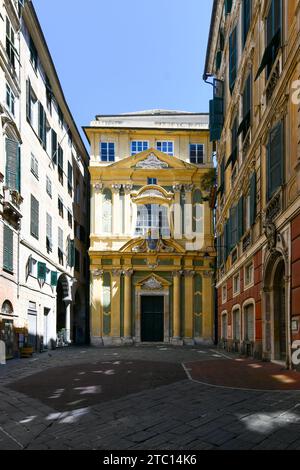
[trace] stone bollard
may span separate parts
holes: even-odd
[[[0,340],[0,365],[5,365],[6,363],[6,346],[4,342]]]

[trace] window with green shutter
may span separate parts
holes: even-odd
[[[230,14],[232,9],[232,0],[225,0],[225,14]]]
[[[271,130],[269,137],[269,142],[267,148],[267,197],[269,201],[274,194],[283,183],[283,164],[284,160],[283,149],[283,123],[281,122]]]
[[[36,198],[32,195],[31,196],[31,235],[37,239],[39,239],[39,203]]]
[[[11,229],[6,225],[4,225],[3,234],[3,269],[11,273],[13,273],[13,230]]]
[[[10,189],[20,192],[20,146],[18,142],[11,139],[6,138],[6,186]]]
[[[72,195],[73,179],[73,168],[69,161],[68,162],[68,191],[70,195]]]
[[[264,69],[267,69],[267,79],[269,76],[271,71],[279,50],[282,43],[282,0],[272,0],[271,2],[269,11],[266,20],[266,47],[259,67],[256,76],[255,81],[260,75]]]
[[[210,141],[217,141],[220,139],[222,132],[224,121],[224,102],[223,98],[218,97],[214,97],[209,103],[209,117],[210,137]]]
[[[46,136],[46,114],[43,107],[41,103],[39,101],[39,127],[38,131],[40,140],[42,145],[45,150],[46,148],[47,139]]]
[[[63,185],[63,150],[59,143],[58,145],[58,175],[60,183]]]
[[[239,126],[238,131],[238,135],[242,134],[243,140],[244,140],[247,134],[251,124],[251,120],[252,88],[252,74],[250,73],[245,83],[245,84],[242,97],[243,111],[243,117],[242,121]]]
[[[80,253],[76,248],[75,251],[75,260],[74,267],[76,272],[80,272]]]
[[[250,179],[250,225],[252,226],[254,225],[256,220],[257,206],[257,197],[256,191],[257,193],[256,173],[254,172],[253,172]]]
[[[75,241],[70,239],[68,241],[68,264],[70,267],[74,267],[75,261]]]
[[[42,280],[45,281],[46,279],[46,273],[47,271],[46,264],[41,262],[38,262],[37,271],[37,276],[38,280]]]
[[[252,0],[243,0],[242,11],[242,34],[243,46],[245,46],[250,26],[252,13]]]
[[[232,208],[231,208],[230,212],[231,230],[231,237],[230,250],[234,248],[236,245],[238,241],[238,213],[237,206],[236,206]]]
[[[244,234],[244,197],[242,196],[239,200],[237,208],[238,217],[238,242],[240,241]]]
[[[32,110],[31,105],[32,101],[31,96],[31,83],[29,79],[27,79],[26,84],[26,117],[29,123],[31,123],[32,117]]]
[[[52,129],[51,136],[51,143],[52,149],[51,147],[52,162],[55,164],[57,164],[57,136],[56,132]]]
[[[237,27],[235,27],[230,35],[229,40],[229,87],[232,94],[233,91],[237,74]]]
[[[51,287],[55,287],[57,286],[58,278],[58,273],[53,271],[51,271]]]

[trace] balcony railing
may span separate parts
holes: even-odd
[[[251,231],[249,231],[244,237],[242,240],[242,251],[244,252],[250,247],[252,242]]]
[[[281,212],[283,208],[282,205],[282,193],[281,188],[272,198],[268,204],[266,210],[266,220],[273,221]]]
[[[11,216],[17,221],[22,218],[21,209],[21,204],[23,203],[23,199],[19,192],[16,190],[11,189],[7,187],[3,187],[3,200],[4,214]]]

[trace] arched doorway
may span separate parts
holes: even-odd
[[[2,320],[0,323],[0,340],[4,341],[6,349],[6,359],[13,358],[14,354],[15,345],[15,341],[13,321],[13,314],[14,312],[12,304],[9,300],[5,300],[2,305],[1,310]]]
[[[72,300],[70,292],[69,282],[65,275],[61,275],[58,280],[57,285],[56,291],[57,295],[56,304],[56,320],[57,342],[57,346],[62,346],[67,345],[70,341],[70,304]]]
[[[286,322],[285,299],[285,268],[284,261],[281,259],[276,268],[274,275],[273,291],[274,307],[274,324],[273,328],[274,332],[274,359],[279,360],[286,361],[286,354],[287,350],[286,345]]]
[[[266,265],[264,276],[264,355],[266,359],[277,361],[287,361],[288,339],[288,326],[286,300],[286,272],[285,263],[281,253],[275,251],[270,256]]]

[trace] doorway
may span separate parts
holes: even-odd
[[[276,360],[285,361],[287,352],[286,347],[286,340],[287,336],[286,325],[285,298],[285,267],[283,259],[278,265],[275,272],[274,277],[273,293],[274,293],[274,359]]]
[[[141,342],[164,342],[164,296],[141,296]]]

